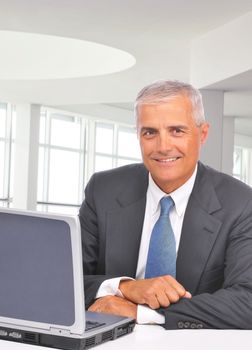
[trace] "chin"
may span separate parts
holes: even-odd
[[[160,169],[155,169],[155,171],[151,173],[154,175],[154,174],[156,175],[155,177],[161,181],[173,181],[177,179],[180,172],[177,170],[179,169],[171,168],[166,169],[162,168],[158,168]]]

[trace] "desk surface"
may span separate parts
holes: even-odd
[[[152,350],[172,349],[179,350],[213,350],[226,349],[228,345],[228,350],[236,350],[247,344],[250,349],[252,342],[252,331],[228,330],[183,330],[167,331],[159,326],[143,326],[137,325],[133,333],[113,341],[111,341],[95,347],[92,349],[103,350]],[[0,349],[9,350],[45,350],[50,348],[29,345],[0,340]]]

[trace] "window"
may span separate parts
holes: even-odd
[[[11,198],[12,194],[13,174],[13,160],[15,129],[15,111],[14,107],[9,104],[5,103],[0,103],[0,199],[1,205],[6,206],[10,206]]]
[[[113,168],[114,141],[114,127],[112,124],[96,123],[95,128],[95,166],[94,168],[95,172],[103,170],[105,170]]]
[[[52,211],[56,212],[77,213],[83,199],[84,188],[90,176],[95,172],[110,169],[119,166],[140,161],[141,157],[135,130],[133,127],[111,122],[98,122],[91,118],[84,117],[45,108],[41,112],[40,133],[39,162],[38,177],[38,210]]]
[[[234,158],[233,165],[234,163],[233,170],[233,176],[251,186],[252,186],[252,149],[250,148],[244,147],[240,147],[236,146],[234,150]]]
[[[141,158],[140,151],[135,130],[133,127],[128,127],[110,123],[104,123],[96,122],[95,131],[95,165],[94,170],[97,171],[105,170],[120,166],[129,164],[139,162]]]
[[[233,176],[238,179],[241,180],[242,176],[242,149],[239,147],[235,147],[233,155]]]
[[[73,116],[60,112],[55,112],[48,109],[42,110],[40,128],[40,137],[38,177],[38,210],[64,211],[61,206],[66,206],[65,211],[71,213],[75,213],[82,200],[82,191],[84,183],[84,164],[85,142],[85,120],[78,116]]]

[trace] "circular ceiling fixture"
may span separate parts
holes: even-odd
[[[88,41],[76,39],[31,33],[8,31],[0,31],[1,54],[0,57],[0,79],[9,80],[36,80],[77,78],[109,74],[121,71],[132,67],[135,63],[135,58],[130,54],[124,51],[104,45]]]

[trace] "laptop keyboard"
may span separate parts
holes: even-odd
[[[94,321],[88,321],[87,319],[86,324],[86,331],[102,326],[106,325],[105,324],[105,323],[98,322]]]

